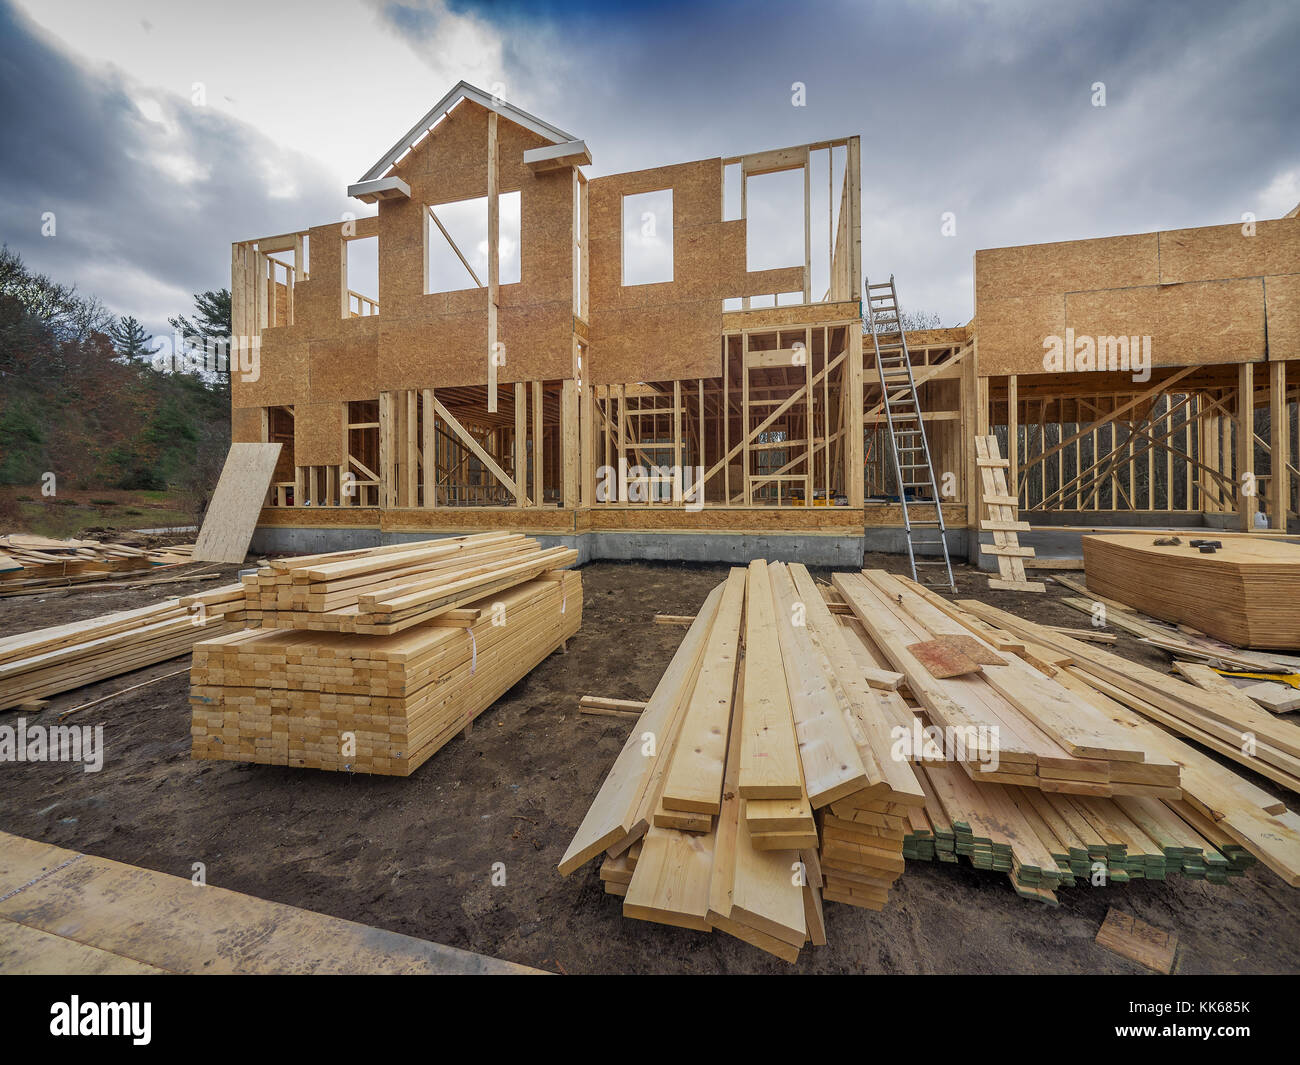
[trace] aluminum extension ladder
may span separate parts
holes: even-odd
[[[918,580],[916,546],[939,547],[942,561],[922,561],[920,565],[944,566],[949,588],[956,593],[947,543],[943,512],[923,423],[904,330],[900,316],[894,278],[891,273],[889,282],[873,285],[866,279],[867,307],[865,317],[870,329],[880,379],[883,405],[890,439],[906,534],[908,555],[913,579]],[[912,506],[933,506],[935,517],[931,519],[913,519],[909,509],[908,492],[918,489],[929,489],[931,504],[914,498]],[[891,338],[888,343],[881,344],[882,336]]]

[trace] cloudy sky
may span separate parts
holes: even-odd
[[[630,3],[434,0],[0,0],[0,238],[38,268],[161,330],[196,290],[227,286],[231,241],[297,229],[370,209],[346,199],[345,190],[459,79],[466,79],[587,140],[594,157],[591,176],[860,133],[863,137],[863,238],[866,273],[897,276],[904,308],[929,310],[955,325],[972,314],[971,259],[975,248],[1060,240],[1280,216],[1300,202],[1300,6],[1294,1],[1148,3],[939,0],[827,3]],[[792,106],[793,83],[806,85],[805,107]],[[55,215],[55,236],[41,235],[46,213]],[[955,216],[955,234],[941,232],[946,211]],[[1105,107],[1094,106],[1097,82],[1104,83]]]

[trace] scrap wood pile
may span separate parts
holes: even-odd
[[[512,534],[486,534],[366,550],[274,560],[238,587],[240,604],[253,604],[249,630],[203,642],[195,646],[191,679],[193,757],[407,776],[579,629],[582,613],[581,574],[558,568],[577,560],[574,551],[542,551],[534,540]],[[384,599],[395,585],[418,588],[421,615],[401,618],[390,635],[318,630],[321,617],[360,617],[359,603]],[[209,612],[225,604],[209,601],[227,593],[222,590],[190,598],[208,601]]]
[[[144,570],[189,562],[193,544],[154,549],[88,540],[61,540],[27,534],[14,533],[0,536],[0,597],[49,588],[105,580],[120,573]]]
[[[804,944],[824,942],[823,900],[881,909],[907,857],[959,860],[1007,873],[1018,894],[1051,904],[1062,887],[1184,875],[1221,883],[1261,860],[1292,885],[1300,885],[1300,819],[1270,796],[1155,725],[1128,703],[1110,698],[1107,682],[1075,664],[1100,651],[975,603],[952,604],[913,582],[878,571],[833,576],[833,589],[818,588],[802,566],[758,563],[733,574],[705,601],[558,866],[565,876],[597,857],[606,892],[621,897],[624,916],[692,928],[724,931],[791,961]]]
[[[221,613],[197,614],[176,598],[153,605],[47,628],[0,639],[0,710],[8,709],[188,653],[197,639],[243,628],[242,607]]]

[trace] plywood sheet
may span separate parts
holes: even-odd
[[[1281,276],[1264,277],[1267,334],[1268,342],[1268,359],[1273,360],[1300,359],[1300,273]]]
[[[1043,372],[1044,340],[1050,335],[1063,336],[1066,325],[1066,300],[1062,293],[1039,296],[1000,298],[978,306],[977,321],[979,344],[979,373],[985,376]]]
[[[975,272],[977,315],[986,302],[1004,298],[1043,296],[1073,291],[1153,285],[1159,282],[1158,233],[1141,234],[976,251]]]
[[[250,443],[263,443],[263,410],[259,407],[253,408],[236,408],[231,411],[231,437],[233,442]]]
[[[244,560],[275,469],[282,444],[236,443],[231,446],[220,478],[205,516],[192,556],[195,561],[230,563],[239,563]]]
[[[1300,218],[1257,221],[1250,236],[1242,223],[1160,232],[1160,284],[1300,273]]]
[[[294,432],[294,448],[295,464],[303,466],[339,465],[345,461],[343,450],[343,428],[344,404],[339,401],[301,404],[295,407]]]

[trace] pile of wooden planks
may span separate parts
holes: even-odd
[[[1183,802],[1141,797],[1099,799],[975,781],[954,767],[928,763],[917,768],[927,799],[924,809],[913,812],[903,851],[907,858],[953,862],[965,855],[975,867],[1005,872],[1018,895],[1050,905],[1058,905],[1056,891],[1079,884],[1095,886],[1127,883],[1135,879],[1163,880],[1175,873],[1223,884],[1255,863],[1255,857]]]
[[[1300,613],[1294,607],[1300,599],[1300,544],[1242,536],[1223,537],[1218,548],[1206,554],[1185,539],[1175,545],[1158,545],[1152,533],[1083,536],[1086,584],[1090,593],[1110,597],[1160,619],[1185,625],[1240,647],[1291,650],[1300,649]]]
[[[888,718],[877,706],[884,692],[895,698],[887,671],[871,671],[882,688],[875,688],[804,566],[757,563],[733,571],[702,606],[558,866],[565,876],[603,853],[600,874],[607,892],[622,896],[625,916],[684,927],[725,932],[792,962],[806,943],[825,943],[822,897],[878,910],[903,867],[904,811],[925,801],[909,762],[892,758]]]
[[[119,573],[144,570],[188,562],[193,544],[156,549],[87,540],[60,540],[28,534],[15,533],[0,536],[0,598],[55,587],[100,581]]]
[[[833,575],[833,589],[817,585],[802,566],[758,563],[732,572],[702,605],[558,866],[565,876],[596,857],[606,893],[620,896],[625,917],[730,934],[792,962],[805,944],[825,942],[824,900],[880,910],[908,858],[956,862],[966,856],[976,867],[1005,873],[1020,896],[1055,905],[1061,888],[1188,876],[1222,884],[1259,861],[1300,887],[1300,816],[1110,696],[1119,690],[1090,670],[1095,648],[974,602],[950,603],[913,582],[877,571]],[[936,677],[918,655],[928,642],[965,639],[981,661],[970,672]]]
[[[1231,759],[1294,792],[1300,793],[1300,724],[1289,718],[1277,717],[1236,692],[1192,685],[1094,646],[1083,644],[1057,632],[1043,632],[1035,628],[1035,638],[1071,656],[1071,673],[1084,675],[1091,688],[1120,702],[1163,727]],[[985,620],[1004,617],[982,603],[962,603],[972,613]],[[1021,632],[1028,624],[1017,619]]]
[[[1052,676],[1072,660],[1043,641],[1016,640],[960,615],[952,604],[914,582],[879,571],[834,574],[833,584],[858,621],[877,659],[904,675],[911,693],[932,725],[965,742],[950,756],[978,780],[1038,788],[1043,791],[1104,797],[1124,795],[1179,799],[1179,767],[1175,762],[1150,751],[1084,699],[1054,681]],[[917,654],[917,646],[952,637],[974,638],[988,660],[975,673],[937,678]]]
[[[977,601],[960,601],[953,606],[953,617],[967,622],[973,633],[994,626],[1031,642],[1054,648],[1071,659],[1051,678],[1123,729],[1151,757],[1179,765],[1182,802],[1201,820],[1193,825],[1223,852],[1223,843],[1209,835],[1211,829],[1248,851],[1293,886],[1300,886],[1300,816],[1269,794],[1177,737],[1178,733],[1290,788],[1293,777],[1275,767],[1289,749],[1294,746],[1295,726],[1260,711],[1244,723],[1235,716],[1240,711],[1216,695]],[[1275,728],[1287,724],[1293,734],[1275,732]]]
[[[248,623],[264,628],[303,629],[374,635],[391,635],[433,620],[466,605],[546,573],[574,564],[578,552],[567,548],[542,549],[536,540],[522,535],[502,532],[448,538],[331,554],[274,560],[244,579]]]
[[[242,599],[231,609],[208,613],[195,612],[177,599],[170,599],[157,604],[0,639],[0,709],[11,708],[188,653],[196,640],[243,628]]]
[[[578,630],[582,615],[581,574],[555,567],[576,558],[576,552],[543,552],[521,535],[495,534],[414,545],[414,550],[382,548],[276,561],[236,588],[235,597],[223,590],[189,598],[205,602],[209,614],[233,603],[277,601],[271,628],[264,610],[256,612],[262,626],[203,642],[194,648],[191,684],[193,757],[399,776],[409,775]],[[314,621],[384,595],[393,581],[432,592],[427,617],[403,618],[391,633],[321,631]]]

